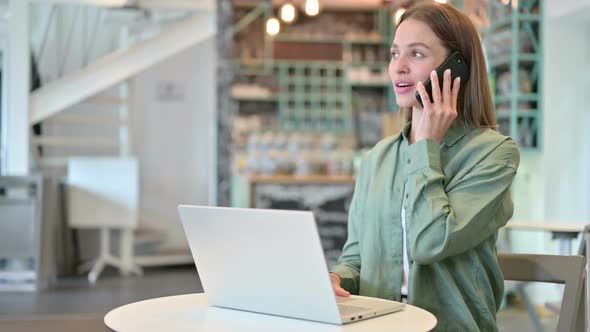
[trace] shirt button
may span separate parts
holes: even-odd
[[[411,160],[409,158],[407,161],[407,164],[410,164],[411,162]]]
[[[405,195],[406,200],[407,199],[409,198],[409,194],[407,192]]]

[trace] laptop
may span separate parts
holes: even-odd
[[[178,209],[188,241],[209,305],[219,307],[335,324],[345,324],[398,311],[404,308],[403,303],[361,296],[339,297],[334,294],[313,214],[308,211],[296,211],[230,208],[180,205]]]

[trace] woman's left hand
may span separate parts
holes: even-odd
[[[430,79],[432,83],[432,88],[433,102],[431,102],[424,86],[420,81],[417,88],[423,102],[424,107],[422,115],[416,129],[415,142],[425,139],[430,139],[440,144],[452,123],[458,117],[457,108],[457,102],[460,86],[460,79],[458,76],[454,81],[451,88],[451,73],[449,68],[444,73],[444,79],[441,93],[438,77],[435,70],[431,72]]]

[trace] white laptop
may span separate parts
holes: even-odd
[[[254,312],[336,324],[344,324],[398,311],[404,308],[403,303],[361,296],[339,297],[334,294],[316,226],[312,212],[302,211],[268,210],[190,206],[180,205],[179,213],[204,290],[208,297],[209,305]]]

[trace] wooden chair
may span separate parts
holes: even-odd
[[[586,313],[586,292],[585,288],[586,268],[586,261],[585,257],[578,255],[569,256],[553,255],[518,254],[498,254],[498,261],[504,275],[505,280],[509,280],[531,282],[543,282],[564,284],[564,292],[560,309],[557,327],[557,332],[579,332],[586,331],[586,321],[585,317]]]

